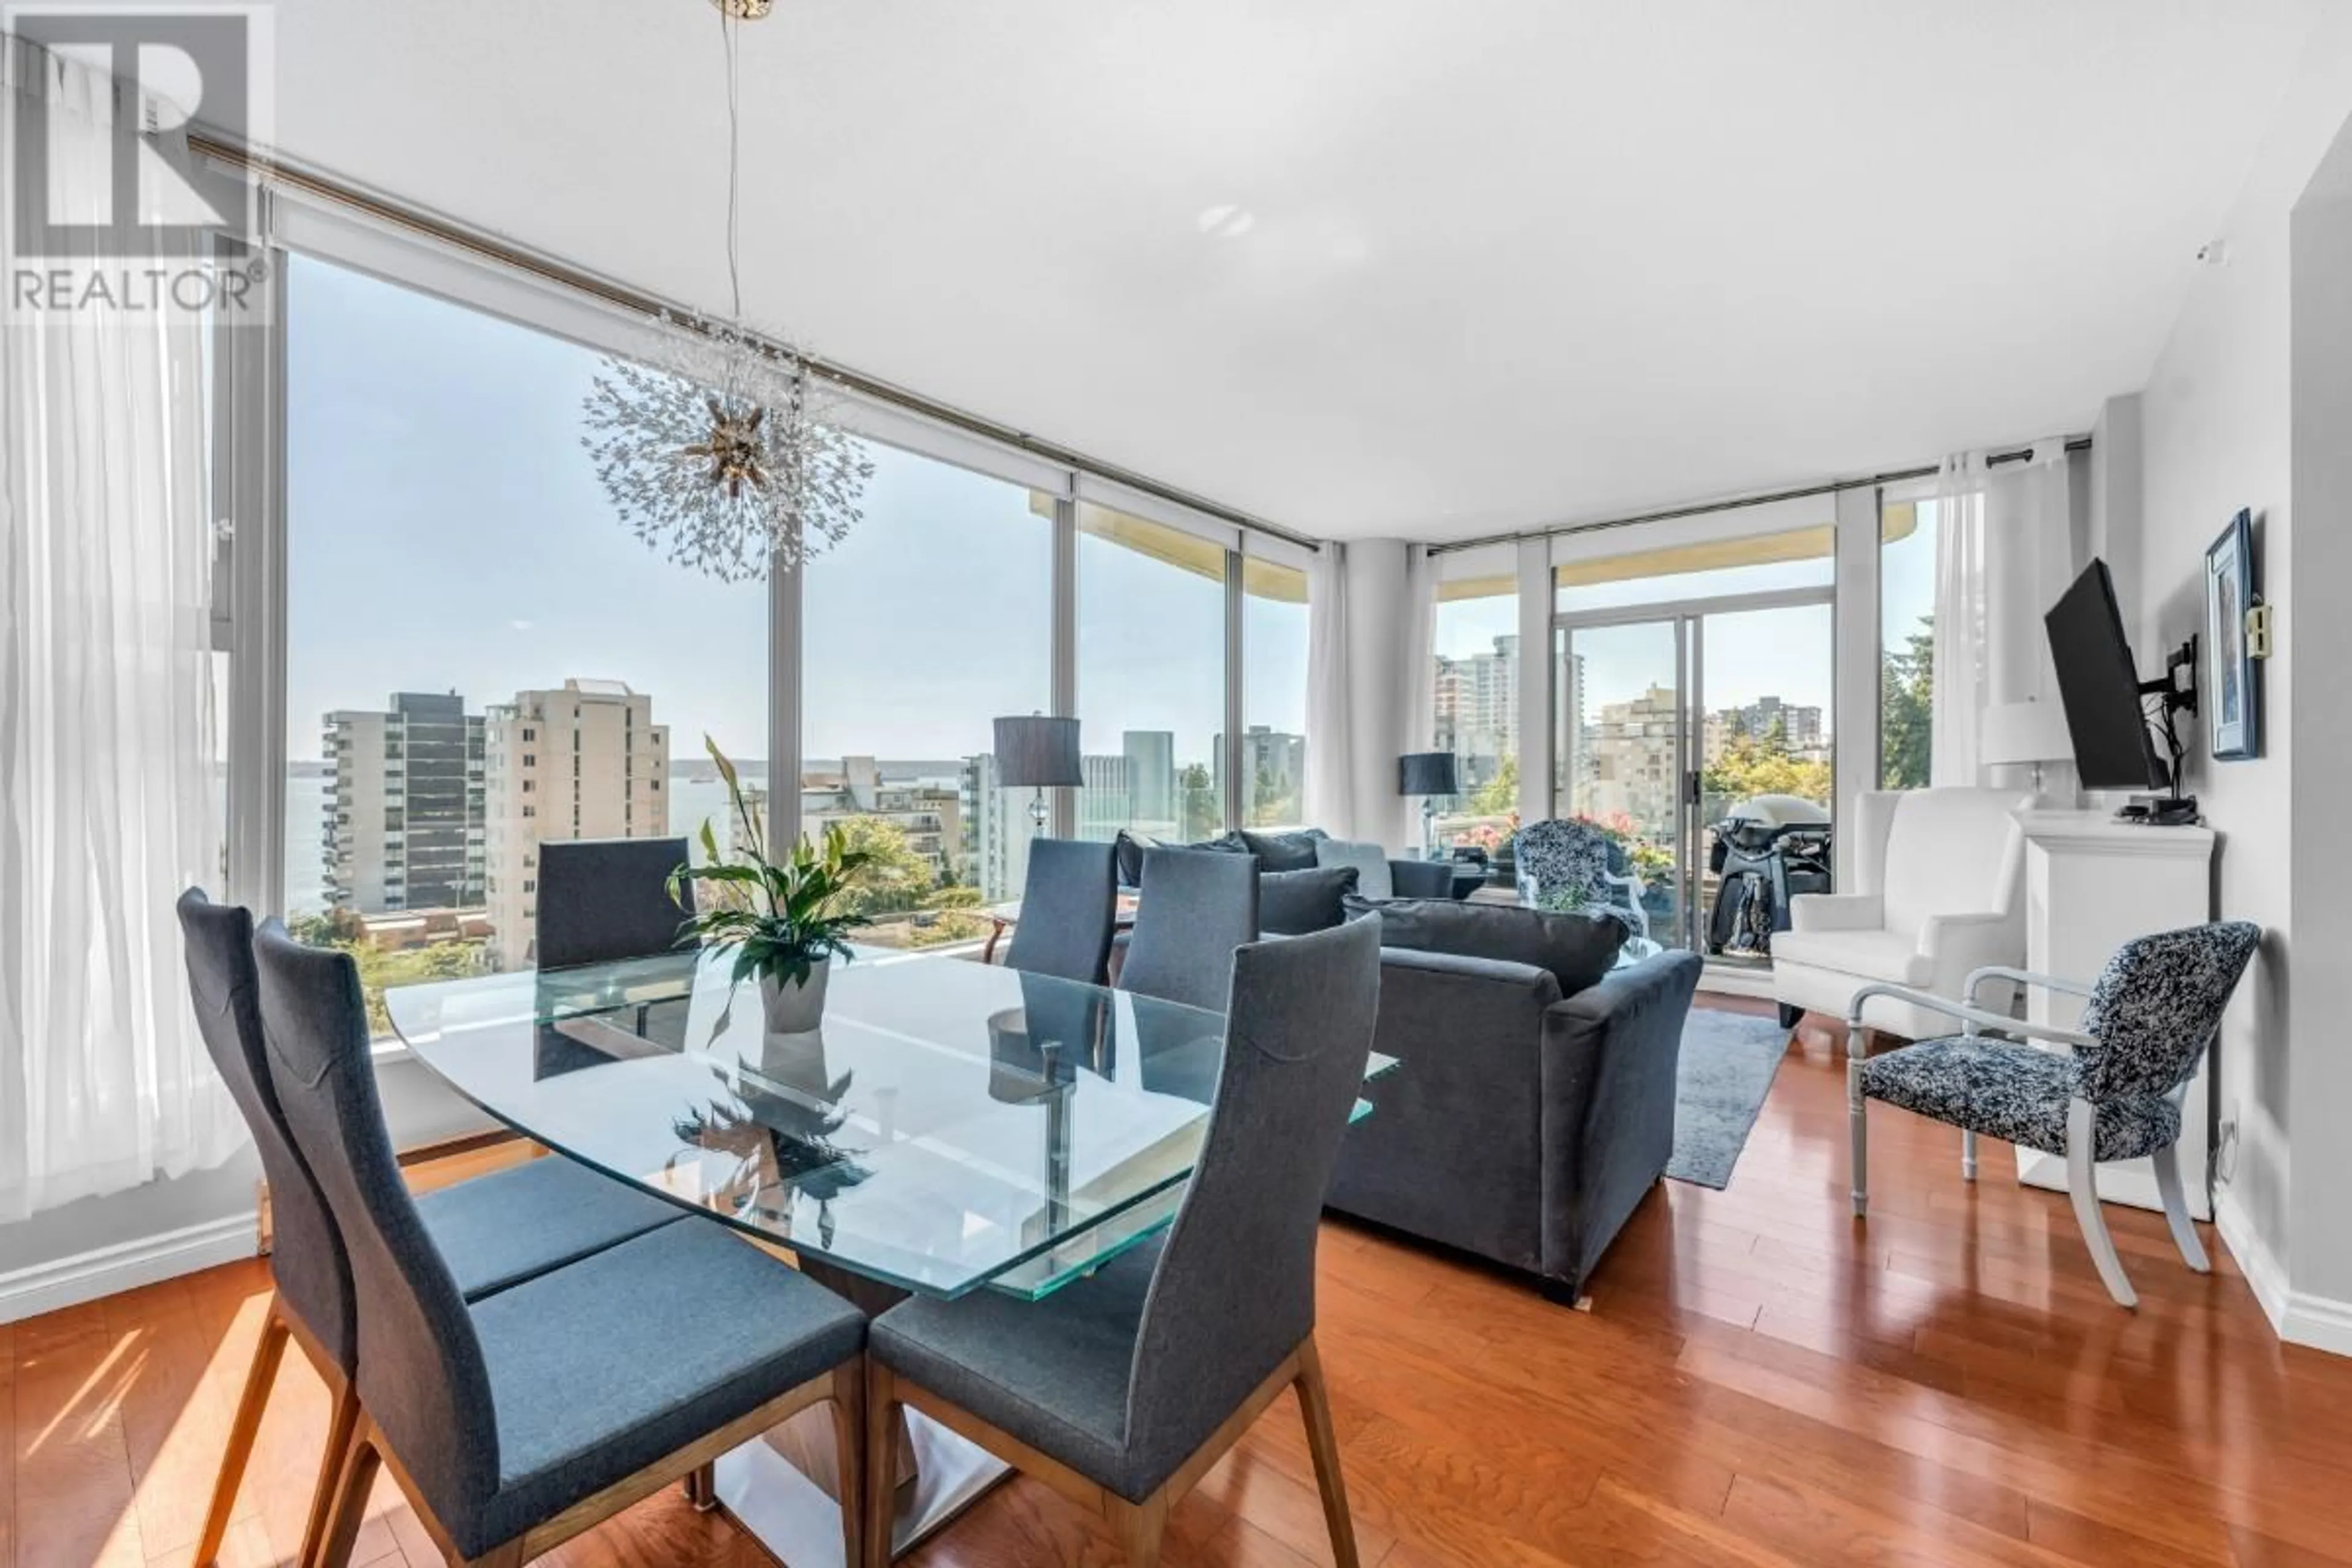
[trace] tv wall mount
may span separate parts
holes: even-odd
[[[2116,814],[2123,819],[2150,826],[2189,826],[2200,819],[2196,798],[2183,795],[2180,788],[2186,752],[2174,718],[2179,712],[2198,713],[2198,638],[2194,634],[2168,654],[2163,676],[2138,683],[2149,727],[2161,741],[2168,788],[2163,795],[2136,796]]]

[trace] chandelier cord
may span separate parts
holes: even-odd
[[[733,320],[740,327],[742,318],[739,255],[739,179],[740,159],[739,55],[738,26],[730,5],[718,5],[728,71],[727,100],[730,133],[726,239]]]

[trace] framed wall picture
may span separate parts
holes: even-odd
[[[2210,661],[2205,692],[2210,756],[2217,760],[2247,760],[2259,756],[2259,697],[2255,662],[2248,634],[2248,614],[2257,599],[2250,510],[2242,510],[2207,551],[2205,558],[2206,623],[2204,643]]]

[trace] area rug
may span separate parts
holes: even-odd
[[[1719,1190],[1727,1186],[1783,1058],[1790,1033],[1770,1018],[1694,1007],[1683,1033],[1679,1059],[1675,1146],[1665,1175]]]

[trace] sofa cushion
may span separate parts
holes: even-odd
[[[1346,917],[1344,901],[1358,887],[1358,873],[1353,867],[1320,867],[1295,870],[1262,871],[1259,879],[1260,930],[1269,935],[1299,935],[1340,925]]]
[[[1134,889],[1141,887],[1144,850],[1160,847],[1159,841],[1150,836],[1136,834],[1122,828],[1114,839],[1118,881],[1120,886]]]
[[[1563,996],[1586,989],[1610,972],[1628,932],[1622,920],[1614,915],[1545,911],[1523,907],[1440,899],[1394,900],[1381,904],[1352,895],[1344,902],[1348,918],[1376,917],[1383,922],[1383,946],[1517,962],[1548,970],[1558,979]]]
[[[1322,868],[1347,867],[1354,868],[1357,874],[1356,890],[1368,900],[1384,900],[1395,896],[1392,875],[1384,848],[1377,844],[1339,840],[1325,837],[1315,844],[1316,863]]]
[[[1255,851],[1244,835],[1237,831],[1230,831],[1213,837],[1180,846],[1184,848],[1250,855],[1255,856]]]
[[[1257,857],[1261,870],[1266,872],[1284,872],[1311,869],[1318,865],[1318,845],[1326,837],[1318,830],[1271,834],[1244,830],[1238,835],[1249,850]]]

